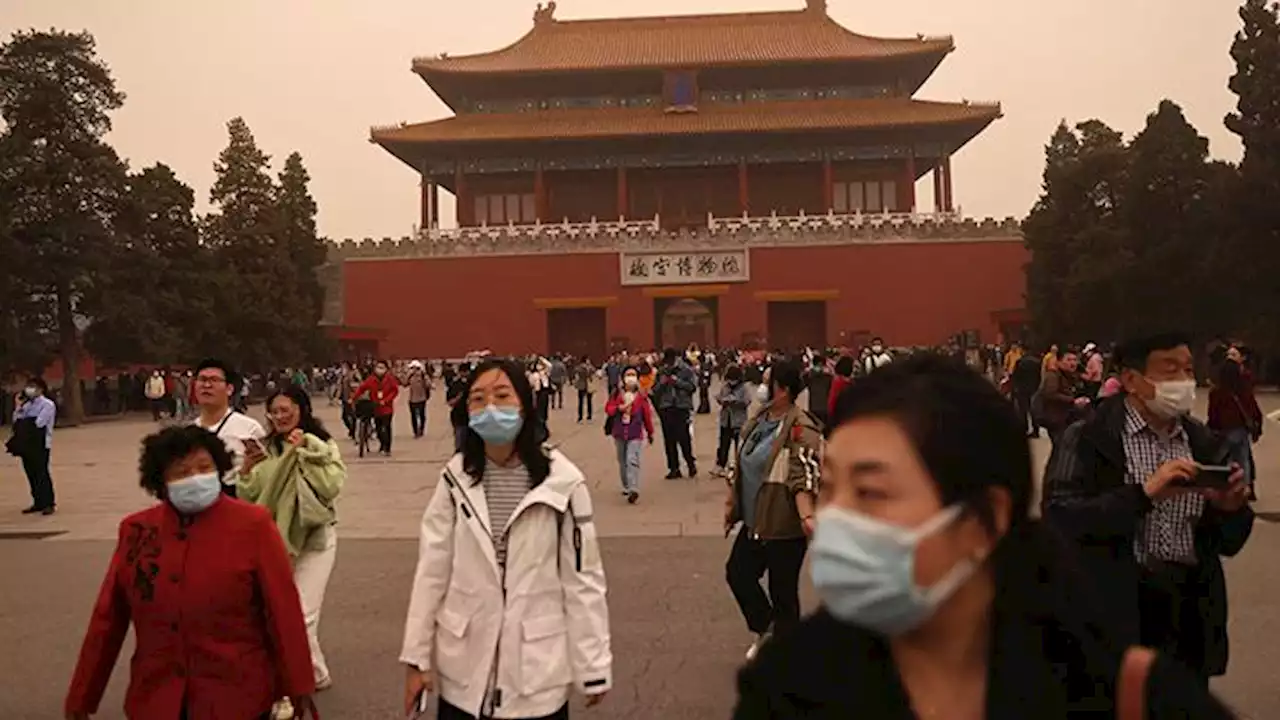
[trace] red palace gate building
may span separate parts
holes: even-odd
[[[951,37],[874,38],[850,32],[829,17],[824,0],[809,0],[801,11],[593,20],[557,20],[554,3],[536,10],[531,31],[505,49],[477,55],[418,58],[412,68],[457,114],[444,120],[374,129],[370,139],[420,174],[422,230],[412,239],[336,243],[331,252],[341,271],[341,322],[376,340],[377,353],[402,357],[456,357],[483,347],[498,353],[567,352],[599,358],[608,350],[688,345],[794,347],[859,344],[874,333],[894,345],[933,345],[962,332],[989,342],[1016,332],[1023,320],[1026,252],[1016,221],[964,220],[953,205],[951,157],[1001,115],[999,103],[917,101],[913,95],[954,47]],[[457,228],[441,228],[438,217],[440,187],[457,197]],[[935,206],[918,209],[914,188],[927,175],[933,181]]]

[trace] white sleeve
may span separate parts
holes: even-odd
[[[453,531],[456,510],[447,483],[442,474],[423,516],[420,531],[419,555],[406,619],[403,643],[400,661],[424,671],[430,669],[435,635],[436,615],[451,580],[453,548]]]
[[[560,574],[564,591],[570,648],[570,658],[575,685],[580,692],[590,695],[606,692],[612,688],[612,659],[606,581],[593,515],[593,507],[587,486],[582,482],[572,493],[568,509],[561,528],[560,557]]]

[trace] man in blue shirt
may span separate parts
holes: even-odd
[[[16,436],[20,431],[18,425],[24,421],[34,430],[30,430],[18,451],[29,483],[33,501],[33,505],[23,511],[24,514],[40,513],[44,515],[52,515],[56,508],[53,484],[50,471],[50,458],[52,439],[56,415],[56,404],[47,397],[48,388],[43,379],[36,377],[30,379],[22,393],[16,399],[17,406],[13,417]]]

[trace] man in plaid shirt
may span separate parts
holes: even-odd
[[[1236,555],[1249,537],[1254,520],[1242,471],[1235,466],[1226,488],[1213,489],[1195,481],[1201,465],[1228,465],[1229,449],[1225,441],[1189,415],[1195,400],[1194,362],[1188,339],[1178,334],[1160,334],[1132,341],[1117,350],[1124,392],[1101,402],[1091,418],[1072,424],[1054,450],[1045,473],[1043,516],[1078,547],[1083,568],[1095,581],[1101,611],[1114,627],[1119,644],[1142,643],[1179,659],[1207,684],[1209,677],[1225,673],[1227,662],[1227,595],[1220,557]]]

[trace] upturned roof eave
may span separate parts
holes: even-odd
[[[683,63],[664,62],[619,64],[609,65],[591,64],[499,69],[465,67],[458,62],[496,55],[505,51],[452,58],[413,59],[411,69],[430,85],[433,78],[468,79],[527,77],[585,73],[594,74],[676,69],[768,68],[778,66],[878,64],[915,61],[935,55],[939,64],[956,47],[952,38],[943,39],[922,41],[919,48],[881,55],[832,57],[826,56],[761,60],[750,58]]]
[[[370,143],[378,145],[413,169],[419,170],[422,159],[430,155],[433,148],[443,157],[457,157],[456,149],[487,145],[513,145],[532,142],[576,142],[580,143],[613,142],[636,139],[691,138],[716,138],[754,136],[772,136],[802,134],[809,135],[824,135],[845,132],[872,132],[897,129],[919,130],[953,128],[960,132],[957,149],[962,148],[983,132],[993,123],[1004,115],[997,106],[990,115],[956,119],[891,123],[850,127],[810,128],[787,128],[741,131],[717,131],[674,133],[645,133],[568,137],[553,139],[538,137],[417,139],[410,138],[378,137],[378,129],[371,132]]]

